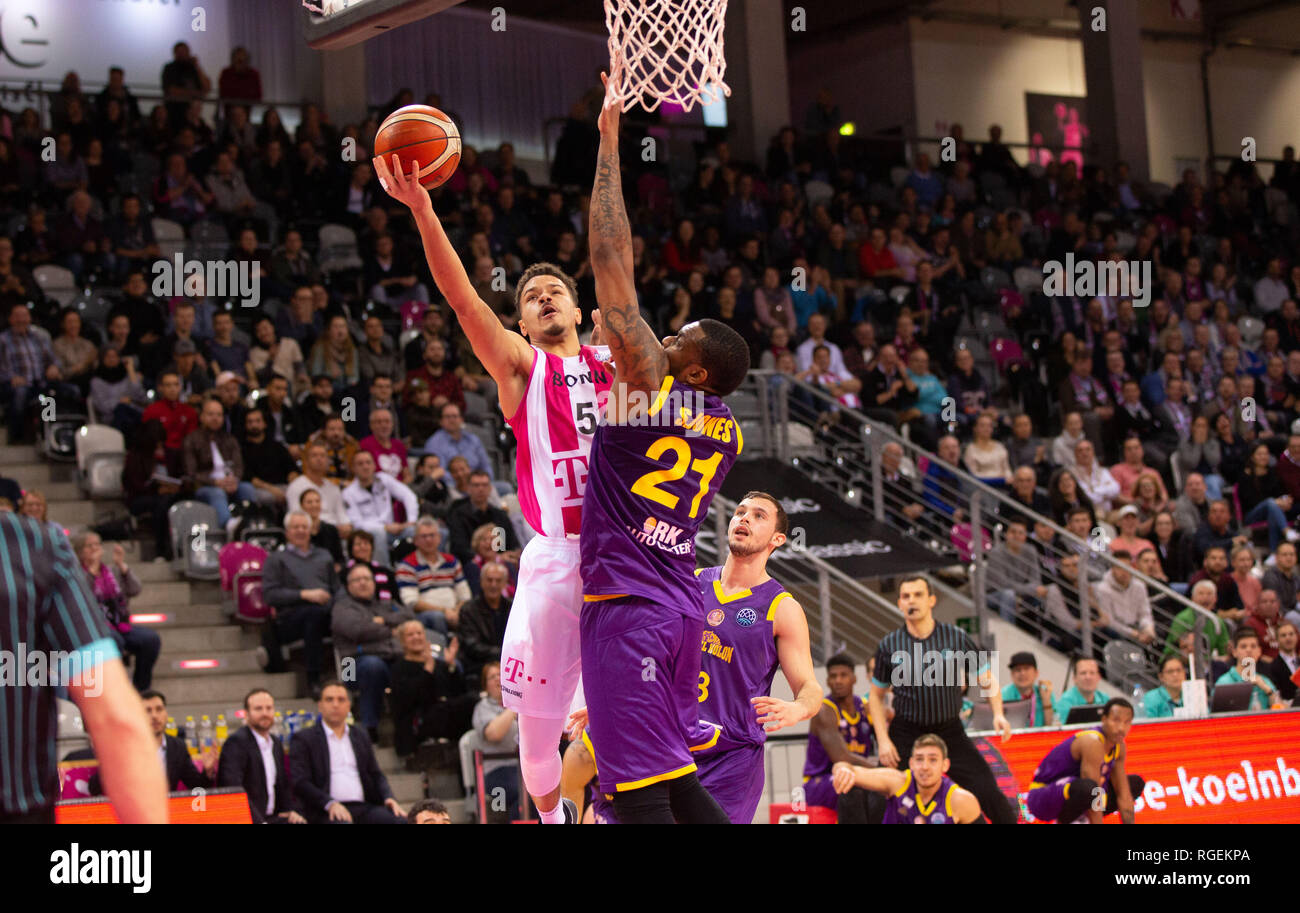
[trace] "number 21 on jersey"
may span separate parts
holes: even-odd
[[[682,437],[670,435],[658,438],[652,442],[645,454],[650,459],[658,461],[671,451],[675,461],[671,468],[655,470],[641,476],[631,486],[631,492],[674,510],[680,501],[679,496],[664,489],[662,485],[682,480],[690,470],[700,475],[699,487],[691,503],[689,518],[696,518],[702,497],[706,494],[723,457],[722,451],[716,452],[707,459],[693,459],[689,443]]]

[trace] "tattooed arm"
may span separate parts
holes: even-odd
[[[621,395],[631,390],[657,391],[668,371],[667,357],[658,338],[641,316],[635,288],[631,233],[622,194],[618,147],[619,109],[615,104],[602,109],[598,122],[600,139],[596,176],[591,200],[589,242],[591,267],[594,275],[603,341],[610,349],[616,365],[615,388]],[[621,420],[621,415],[611,415],[611,420]],[[612,405],[620,398],[611,396]]]

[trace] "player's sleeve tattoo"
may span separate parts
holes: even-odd
[[[593,271],[598,279],[598,298],[604,329],[604,341],[610,348],[621,379],[633,386],[657,387],[667,371],[667,357],[657,337],[641,317],[635,291],[630,227],[623,200],[617,142],[601,141],[590,215],[590,253]]]

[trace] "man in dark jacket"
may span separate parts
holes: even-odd
[[[246,724],[230,736],[222,746],[217,781],[218,787],[239,787],[247,794],[253,823],[306,823],[306,819],[296,810],[286,768],[284,752],[280,740],[271,736],[275,713],[274,699],[269,691],[259,688],[249,692],[244,701]]]
[[[438,648],[431,644],[423,623],[404,623],[397,632],[404,652],[392,669],[392,700],[395,723],[395,749],[402,756],[412,753],[421,741],[431,738],[457,739],[471,728],[474,709],[479,700],[478,688],[467,685],[466,676],[458,661],[459,644],[454,636],[445,648]]]
[[[318,703],[321,723],[296,732],[290,745],[292,789],[304,815],[311,823],[341,823],[386,824],[400,823],[407,813],[393,797],[388,781],[378,764],[370,739],[361,729],[347,725],[346,720],[352,706],[346,687],[337,680],[323,685]]]
[[[466,675],[471,681],[476,680],[484,664],[490,661],[500,662],[504,635],[512,604],[503,592],[510,578],[506,565],[491,561],[483,566],[480,576],[481,594],[461,607],[458,634],[462,644],[461,651]]]
[[[390,663],[398,658],[401,652],[393,637],[393,630],[405,621],[415,620],[414,614],[403,606],[376,598],[374,575],[368,564],[357,563],[347,570],[346,591],[337,598],[332,608],[331,627],[336,648],[344,658],[345,671],[350,658],[355,664],[356,680],[360,688],[360,720],[373,741],[377,740],[379,719],[384,693],[390,682]]]
[[[471,472],[467,486],[468,497],[455,501],[448,512],[446,520],[449,531],[449,550],[461,563],[466,568],[473,562],[474,552],[472,543],[474,531],[485,524],[500,530],[499,550],[512,553],[517,560],[519,546],[510,517],[504,510],[492,506],[489,502],[493,489],[491,478],[486,471]]]
[[[166,735],[167,713],[165,697],[158,691],[148,690],[140,694],[150,727],[158,747],[159,759],[163,766],[169,791],[208,789],[214,786],[212,774],[216,767],[217,757],[213,751],[203,752],[197,762],[191,758],[185,741],[178,737]],[[90,780],[89,787],[91,795],[101,795],[103,790],[97,773]],[[188,738],[197,738],[197,733],[188,733]]]
[[[195,498],[208,504],[216,510],[219,524],[223,529],[230,519],[229,504],[241,501],[257,501],[256,490],[251,483],[243,481],[243,459],[237,439],[225,430],[225,410],[220,399],[210,398],[204,402],[200,416],[199,428],[187,435],[182,446],[182,460],[186,481],[196,486]]]

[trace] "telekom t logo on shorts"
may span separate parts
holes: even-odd
[[[585,487],[588,476],[587,457],[582,455],[553,457],[553,473],[555,487],[563,492],[563,501],[580,501],[585,491]]]
[[[507,680],[512,684],[516,683],[517,679],[523,674],[524,664],[522,660],[509,656],[503,665],[503,667]]]

